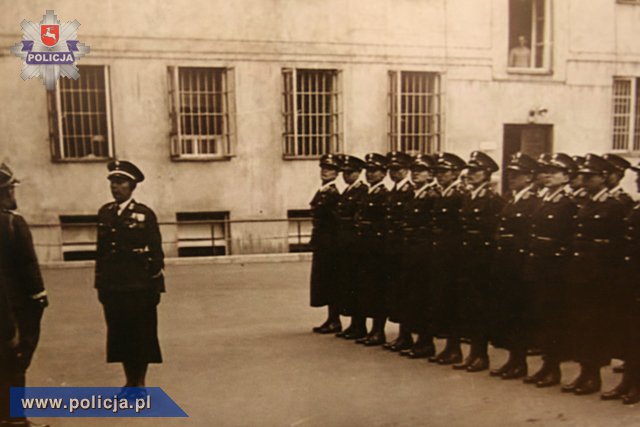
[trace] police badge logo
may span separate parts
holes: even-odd
[[[79,77],[78,69],[75,64],[81,58],[90,52],[90,47],[77,41],[77,31],[80,25],[77,20],[61,24],[53,10],[47,10],[40,24],[25,20],[21,22],[23,39],[20,43],[16,43],[11,49],[11,53],[23,59],[23,65],[21,77],[24,81],[36,77],[40,77],[48,90],[54,90],[56,83],[60,76],[75,79]]]
[[[59,25],[40,25],[41,39],[44,44],[50,47],[55,45],[58,41],[59,37]]]

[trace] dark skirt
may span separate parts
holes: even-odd
[[[459,331],[460,336],[473,340],[487,340],[489,336],[489,317],[492,311],[490,301],[491,279],[490,275],[492,258],[492,247],[477,245],[463,246],[461,258],[459,277],[458,311]]]
[[[459,289],[458,275],[460,264],[460,249],[461,245],[459,241],[451,239],[449,240],[444,239],[434,242],[429,266],[431,277],[431,281],[433,316],[435,331],[436,335],[440,337],[459,337],[459,321],[458,317]]]
[[[406,290],[401,308],[402,318],[402,323],[406,325],[412,332],[419,333],[435,333],[434,329],[432,316],[433,310],[432,306],[433,302],[431,284],[429,277],[429,264],[430,254],[432,246],[430,241],[424,240],[409,242],[405,249],[405,254],[403,257],[403,263],[406,276]]]
[[[160,293],[152,291],[111,292],[101,291],[98,295],[103,306],[107,328],[107,362],[163,363],[157,333],[157,305],[160,300]]]
[[[338,271],[339,271],[337,253],[335,248],[325,247],[315,248],[312,256],[312,260],[310,286],[310,305],[313,307],[320,307],[338,304],[340,296],[339,292]]]
[[[338,268],[337,281],[338,305],[340,310],[340,314],[346,316],[360,316],[357,304],[357,294],[358,288],[357,284],[358,278],[358,249],[355,239],[345,239],[340,241],[337,252],[336,262]]]
[[[357,277],[357,306],[360,313],[365,316],[371,318],[387,317],[388,313],[385,298],[386,284],[385,269],[384,244],[382,239],[363,237],[357,255],[358,272]]]
[[[540,349],[549,356],[555,359],[565,360],[571,357],[567,320],[568,301],[566,277],[566,265],[567,259],[563,256],[548,255],[550,256],[530,256],[526,261],[524,268],[524,276],[530,285],[530,292],[531,300],[525,315],[525,321],[528,326],[527,341],[530,347]]]
[[[530,286],[523,276],[523,267],[528,254],[524,249],[521,253],[516,247],[500,247],[496,252],[492,270],[491,312],[490,323],[490,340],[495,347],[509,349],[509,350],[526,348],[526,334],[528,330],[525,320],[524,313],[528,311],[528,305],[531,299],[530,292]]]
[[[389,321],[396,323],[401,323],[403,319],[403,309],[402,305],[407,289],[406,271],[404,267],[404,243],[402,238],[393,238],[386,241],[384,250],[385,256],[384,262],[385,266],[385,300],[386,310],[389,317]]]
[[[570,346],[574,359],[579,362],[593,364],[599,366],[607,365],[614,354],[613,345],[615,341],[613,337],[616,312],[616,283],[614,274],[618,272],[614,262],[602,253],[580,253],[580,256],[574,256],[569,262],[567,273],[568,293],[569,303],[568,318],[569,336],[571,337]]]

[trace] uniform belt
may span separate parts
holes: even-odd
[[[542,236],[536,236],[536,239],[544,241],[551,241],[555,240],[554,238]]]

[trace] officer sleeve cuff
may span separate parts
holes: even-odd
[[[152,276],[153,279],[158,278],[163,275],[164,271],[162,268],[158,273]]]

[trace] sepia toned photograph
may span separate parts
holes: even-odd
[[[632,426],[640,423],[640,0],[139,0],[0,0],[0,377],[0,427],[151,426],[369,427],[374,426]]]

